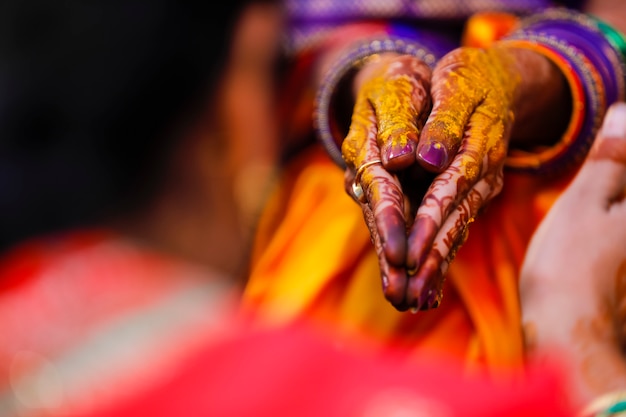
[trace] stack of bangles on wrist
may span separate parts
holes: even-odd
[[[590,403],[582,412],[578,417],[615,417],[626,416],[626,391],[619,391],[617,392],[608,393],[599,397]]]
[[[544,174],[561,172],[580,162],[585,156],[594,140],[608,106],[615,102],[625,98],[626,53],[626,42],[621,34],[607,24],[585,14],[562,8],[552,8],[521,20],[515,30],[497,43],[514,47],[531,49],[543,55],[554,63],[563,73],[570,87],[572,99],[572,115],[567,128],[558,144],[539,153],[510,152],[506,162],[507,168],[520,171],[534,172]]]
[[[386,36],[371,38],[355,43],[345,55],[330,68],[323,79],[315,101],[314,122],[318,137],[324,146],[331,159],[340,167],[345,169],[346,165],[343,159],[341,151],[341,145],[346,132],[342,132],[336,119],[333,102],[339,85],[349,79],[371,57],[387,52],[392,52],[414,56],[433,68],[438,58],[451,49],[448,45],[438,44],[434,42],[429,42],[429,39],[418,41],[419,34],[415,33],[415,39],[410,35],[414,35],[410,30],[394,30]]]
[[[552,174],[564,171],[580,163],[589,150],[608,107],[614,102],[626,99],[626,40],[622,34],[606,23],[592,16],[566,8],[554,7],[521,19],[512,32],[496,42],[510,47],[531,49],[545,56],[561,70],[570,88],[572,100],[572,114],[566,130],[558,143],[553,146],[537,152],[510,150],[506,163],[506,169],[541,174]],[[356,45],[328,71],[317,94],[315,106],[314,121],[318,136],[333,161],[342,168],[346,167],[341,154],[341,144],[345,135],[334,116],[333,101],[339,84],[356,71],[369,57],[385,52],[394,52],[413,55],[433,67],[439,57],[449,50],[449,45],[442,46],[419,37],[398,36],[391,34],[385,38],[367,39]]]

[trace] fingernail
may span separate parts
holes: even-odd
[[[383,292],[386,291],[389,285],[389,280],[387,276],[385,275],[383,275],[382,278],[382,284]]]
[[[619,102],[612,105],[608,110],[605,116],[600,132],[600,136],[607,138],[619,138],[626,139],[626,103]]]
[[[385,153],[386,161],[387,162],[393,159],[407,155],[412,155],[415,151],[415,144],[412,140],[405,144],[395,144],[389,147]]]
[[[421,148],[418,155],[422,160],[436,169],[440,170],[447,166],[448,162],[448,155],[447,150],[441,143],[437,142],[432,142]]]

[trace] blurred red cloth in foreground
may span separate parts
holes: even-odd
[[[574,416],[565,400],[564,378],[556,367],[531,368],[525,380],[497,381],[481,375],[468,376],[458,364],[432,357],[408,358],[405,351],[376,349],[370,342],[332,334],[331,330],[301,323],[271,331],[253,326],[235,310],[237,299],[223,277],[138,245],[112,232],[88,231],[31,241],[0,258],[0,415],[26,417],[70,416],[77,417],[193,416],[232,417],[306,416],[347,417],[398,416],[461,417],[518,416]]]
[[[436,360],[407,364],[399,353],[388,352],[374,356],[329,342],[322,334],[304,324],[267,332],[243,329],[238,335],[216,346],[210,347],[189,360],[186,366],[174,377],[123,404],[89,415],[93,417],[116,416],[120,417],[144,415],[155,416],[301,416],[347,417],[352,416],[427,416],[431,417],[472,416],[481,417],[498,416],[551,417],[576,415],[564,401],[563,382],[555,368],[531,369],[526,379],[513,384],[499,384],[482,377],[462,378],[458,368]]]

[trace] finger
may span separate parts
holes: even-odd
[[[404,199],[400,184],[396,178],[375,161],[380,161],[380,152],[377,141],[377,125],[373,109],[362,95],[357,101],[350,129],[342,150],[349,170],[354,170],[353,184],[346,184],[346,188],[353,189],[350,193],[359,203],[367,203],[371,209],[374,217],[375,229],[381,241],[381,246],[388,261],[397,266],[403,265],[406,258],[406,219],[404,213]],[[350,178],[352,174],[346,173],[346,179]]]
[[[365,199],[373,214],[376,229],[381,240],[382,249],[388,261],[393,265],[404,266],[406,258],[406,236],[405,201],[399,181],[380,164],[376,164],[364,168],[360,181],[365,195]]]
[[[420,267],[432,245],[435,237],[448,216],[477,184],[482,179],[487,186],[482,200],[486,202],[502,189],[502,169],[506,151],[506,142],[509,124],[494,112],[493,105],[487,100],[475,109],[467,124],[459,152],[447,169],[436,177],[423,199],[408,238],[408,249],[407,266],[410,271],[415,271]]]
[[[429,95],[431,70],[426,64],[411,56],[403,56],[396,59],[387,66],[383,74],[371,80],[367,86],[367,94],[377,116],[378,126],[378,142],[381,152],[381,159],[385,168],[394,171],[408,167],[415,162],[415,155],[420,129],[430,108],[431,103]]]
[[[446,273],[457,252],[467,239],[469,232],[469,228],[485,203],[490,197],[493,186],[486,180],[480,180],[467,196],[447,218],[435,237],[433,244],[416,274],[408,278],[408,283],[406,301],[411,307],[424,310],[437,307],[441,302],[444,279]]]
[[[425,195],[419,208],[413,225],[410,231],[408,241],[407,268],[414,271],[420,267],[432,245],[434,240],[442,225],[448,216],[466,196],[484,174],[482,173],[489,168],[488,155],[486,155],[486,140],[483,130],[489,116],[478,111],[473,117],[460,150],[453,161],[447,169],[436,177]]]
[[[383,244],[379,234],[374,213],[368,204],[364,203],[361,205],[366,223],[370,231],[371,239],[378,257],[379,266],[380,268],[383,293],[386,299],[398,310],[403,311],[408,308],[404,301],[405,297],[407,280],[405,268],[396,266],[389,264],[383,248]]]
[[[369,161],[380,159],[380,153],[376,140],[378,128],[375,113],[367,98],[363,93],[357,94],[349,130],[347,135],[342,143],[342,156],[348,168],[354,173],[359,166]]]
[[[433,108],[420,135],[419,144],[417,150],[417,162],[426,169],[433,172],[442,172],[452,160],[462,141],[466,126],[476,107],[482,98],[471,87],[471,80],[467,78],[463,69],[463,61],[454,54],[450,54],[442,59],[435,69],[432,80],[431,94],[433,102]]]
[[[623,199],[626,185],[626,103],[616,103],[610,107],[606,114],[601,128],[586,160],[572,184],[573,193],[585,195],[590,201],[605,201],[609,202]]]

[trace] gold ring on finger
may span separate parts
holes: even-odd
[[[357,200],[362,201],[363,195],[364,197],[364,192],[361,183],[361,177],[365,169],[370,166],[377,164],[382,164],[382,161],[380,159],[376,159],[364,163],[357,168],[352,186],[352,190]]]

